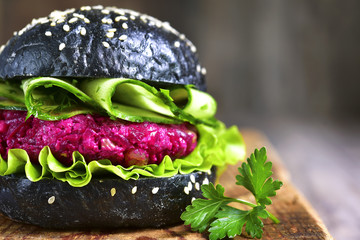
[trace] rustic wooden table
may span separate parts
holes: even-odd
[[[269,220],[265,220],[263,239],[274,239],[278,240],[293,239],[333,239],[329,233],[321,220],[308,202],[293,185],[290,181],[288,172],[284,167],[275,150],[265,136],[261,133],[255,130],[249,129],[242,129],[241,131],[247,144],[247,152],[251,152],[256,148],[267,147],[268,155],[268,159],[273,162],[274,178],[282,180],[284,185],[273,200],[273,204],[268,209],[281,220],[281,224],[274,224]],[[132,230],[124,229],[113,231],[51,231],[28,225],[16,223],[0,216],[0,237],[3,239],[125,239],[136,239],[140,240],[163,239],[208,239],[206,234],[195,233],[191,232],[188,226],[181,225],[160,229],[146,229]],[[251,201],[251,196],[240,187],[234,184],[238,166],[231,166],[227,170],[219,179],[220,183],[226,188],[226,195],[239,198],[246,199]],[[249,239],[246,235],[236,237],[236,239]]]
[[[291,175],[291,182],[295,185],[311,204],[324,222],[332,236],[338,240],[356,240],[360,239],[360,209],[358,206],[360,202],[360,122],[354,119],[337,119],[339,120],[328,119],[291,117],[287,118],[279,117],[272,119],[267,119],[261,123],[256,123],[255,127],[262,130],[266,135],[279,154],[282,161]],[[247,126],[251,125],[250,121],[241,125]]]

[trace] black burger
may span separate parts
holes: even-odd
[[[167,23],[131,10],[99,6],[87,7],[53,12],[47,17],[37,19],[15,34],[0,50],[0,212],[13,220],[49,228],[68,229],[83,228],[156,227],[179,223],[181,214],[192,200],[201,196],[200,185],[215,181],[216,172],[244,157],[244,144],[236,127],[226,128],[223,123],[215,118],[216,102],[206,91],[205,69],[199,62],[195,45]]]

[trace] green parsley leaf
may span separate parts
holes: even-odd
[[[229,206],[224,206],[216,215],[217,220],[216,220],[210,224],[209,233],[210,231],[210,240],[222,239],[227,236],[230,238],[233,238],[237,235],[241,235],[243,226],[246,224],[245,230],[251,237],[256,238],[254,237],[261,238],[263,231],[263,224],[259,217],[264,219],[269,217],[269,215],[265,209],[265,207],[259,206],[247,211],[237,209]]]
[[[236,176],[237,181],[236,184],[244,186],[247,189],[252,192],[255,197],[257,203],[263,205],[269,205],[273,202],[268,198],[276,195],[276,190],[280,189],[282,184],[279,180],[274,181],[270,176],[273,174],[271,170],[272,166],[272,162],[266,162],[267,157],[266,153],[266,149],[264,147],[259,150],[255,149],[254,153],[247,160],[247,164],[245,161],[242,165],[238,170],[240,174]]]
[[[256,149],[242,166],[238,169],[240,174],[236,176],[237,181],[236,184],[244,186],[247,189],[255,196],[256,204],[244,200],[231,198],[224,196],[224,187],[218,184],[216,187],[211,183],[201,187],[204,199],[195,199],[186,209],[181,215],[181,219],[195,231],[203,232],[208,229],[210,240],[214,240],[221,239],[227,236],[231,238],[241,234],[244,227],[247,234],[254,238],[261,238],[263,233],[263,223],[261,219],[269,218],[275,223],[280,222],[276,217],[266,210],[266,206],[272,203],[269,197],[276,195],[276,191],[282,186],[282,182],[271,178],[272,172],[271,170],[272,166],[271,162],[266,162],[266,148],[259,149],[261,150]],[[232,202],[241,203],[250,207],[250,210],[241,210],[227,205]]]
[[[227,206],[222,208],[223,209],[216,214],[217,219],[210,224],[209,232],[210,232],[209,238],[212,240],[221,239],[227,236],[233,239],[237,235],[241,235],[242,229],[246,222],[246,217],[249,211],[245,211],[237,209],[232,207]]]
[[[264,209],[266,208],[262,206],[258,206],[251,209],[246,217],[246,225],[245,229],[246,231],[251,237],[255,238],[261,238],[263,233],[263,231],[262,229],[264,225],[260,218],[266,219],[265,218],[269,217],[269,213]]]
[[[203,195],[206,199],[195,199],[191,205],[187,206],[186,211],[180,216],[185,222],[186,226],[187,225],[191,224],[193,230],[197,231],[202,232],[206,229],[209,223],[213,219],[215,215],[221,207],[231,202],[233,200],[230,198],[224,197],[224,189],[221,185],[217,185],[215,189],[214,185],[211,183],[203,186],[201,188]]]

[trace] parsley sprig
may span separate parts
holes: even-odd
[[[261,219],[269,218],[275,223],[280,223],[276,217],[266,210],[266,206],[272,204],[271,197],[276,195],[276,190],[280,189],[283,183],[278,180],[274,180],[270,177],[273,174],[271,170],[272,166],[272,162],[266,162],[267,157],[265,148],[264,147],[259,150],[257,148],[246,161],[238,169],[239,173],[236,177],[236,184],[243,186],[253,194],[255,198],[256,204],[244,200],[232,198],[224,196],[224,187],[219,184],[215,187],[212,183],[204,185],[201,188],[204,199],[196,199],[187,207],[185,212],[181,215],[181,219],[185,221],[185,225],[191,225],[192,230],[202,232],[206,230],[210,232],[209,238],[212,240],[221,239],[227,236],[231,238],[241,234],[245,224],[245,230],[252,238],[261,238],[263,233],[263,223]],[[249,206],[251,210],[241,210],[227,205],[233,202],[240,203]]]

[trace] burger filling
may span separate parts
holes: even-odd
[[[49,146],[53,154],[59,161],[68,166],[72,164],[72,153],[77,150],[84,156],[87,162],[91,160],[109,159],[113,165],[121,165],[127,167],[134,165],[160,164],[166,154],[173,159],[185,157],[195,149],[197,136],[194,128],[187,124],[161,124],[146,122],[139,123],[117,120],[112,120],[106,117],[98,115],[77,115],[67,119],[55,121],[46,121],[31,117],[25,120],[27,112],[22,111],[0,110],[0,152],[3,157],[7,159],[7,153],[9,149],[20,148],[27,151],[32,162],[38,164],[38,156],[40,152],[45,146]]]
[[[242,137],[235,126],[228,128],[215,118],[216,110],[216,101],[207,93],[197,90],[191,85],[180,86],[172,85],[165,89],[155,87],[138,80],[119,78],[108,78],[72,80],[49,77],[38,77],[12,82],[0,81],[0,175],[24,173],[31,181],[38,181],[45,178],[54,178],[78,187],[87,185],[93,176],[109,176],[114,175],[126,180],[142,177],[167,177],[197,171],[209,171],[214,165],[220,168],[229,164],[233,164],[244,157],[244,146]]]

